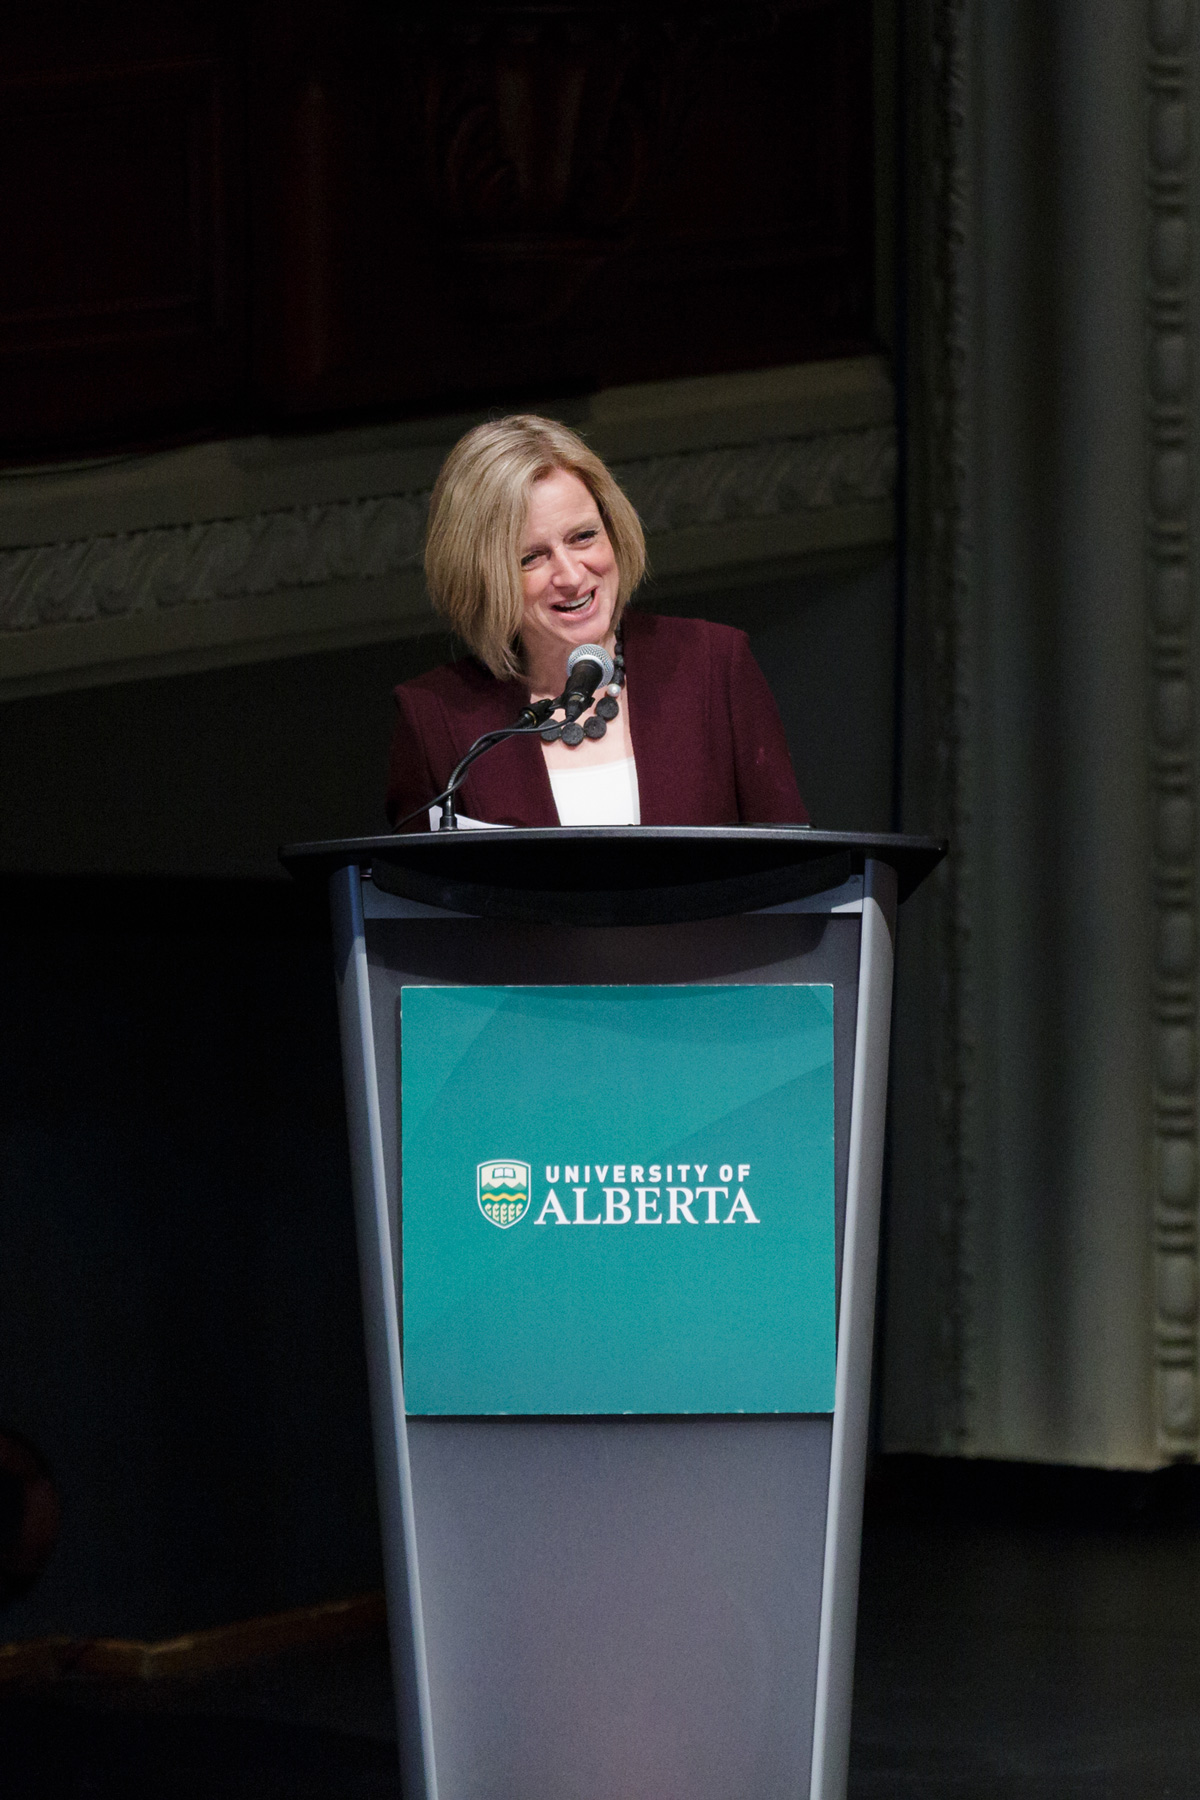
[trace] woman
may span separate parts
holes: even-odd
[[[475,427],[451,450],[433,492],[426,548],[426,574],[433,603],[474,655],[398,686],[387,808],[393,825],[438,796],[458,760],[480,734],[513,723],[529,700],[556,696],[565,688],[569,652],[580,644],[601,644],[615,663],[614,680],[597,694],[578,725],[505,741],[474,763],[458,796],[461,814],[488,824],[528,826],[591,824],[701,825],[806,821],[777,708],[743,633],[722,625],[625,611],[646,564],[644,539],[636,513],[600,459],[571,430],[549,419],[519,415]],[[406,829],[429,829],[428,812],[420,811]]]

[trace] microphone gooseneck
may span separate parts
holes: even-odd
[[[558,703],[555,699],[546,698],[530,702],[522,711],[515,722],[516,727],[543,726],[551,717]]]
[[[583,644],[571,651],[567,661],[567,683],[560,700],[568,722],[576,720],[590,702],[597,688],[613,681],[614,665],[606,650],[598,644]]]

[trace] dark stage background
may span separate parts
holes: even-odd
[[[391,418],[854,353],[875,346],[872,16],[869,1],[578,0],[557,5],[306,0],[119,0],[102,11],[51,0],[9,15],[3,28],[0,322],[0,440],[9,458],[370,417]]]
[[[450,653],[423,601],[416,557],[422,506],[445,446],[478,416],[527,405],[581,422],[653,513],[648,605],[744,626],[776,694],[816,823],[943,832],[955,854],[905,909],[900,947],[876,1436],[867,1511],[851,1789],[857,1800],[1133,1800],[1198,1794],[1196,1471],[1200,1445],[1195,624],[1196,208],[1197,11],[1184,0],[979,7],[954,0],[444,0],[50,0],[0,17],[0,1688],[0,1789],[22,1795],[395,1795],[386,1655],[369,1602],[358,1641],[176,1682],[83,1680],[78,1638],[157,1638],[350,1597],[380,1580],[328,935],[321,908],[282,879],[277,844],[379,827],[392,686]]]
[[[18,488],[31,465],[73,462],[102,480],[105,458],[262,433],[286,466],[288,434],[322,432],[589,395],[604,388],[847,357],[879,350],[876,122],[882,88],[869,0],[788,0],[783,4],[417,4],[123,0],[100,11],[54,0],[0,25],[0,455]],[[0,853],[5,1007],[0,1032],[4,1206],[0,1216],[0,1426],[31,1442],[50,1467],[62,1505],[61,1538],[45,1574],[4,1612],[2,1634],[155,1637],[358,1593],[380,1581],[328,939],[320,909],[287,887],[274,858],[279,842],[378,829],[394,682],[446,659],[448,639],[424,634],[175,675],[34,692],[0,706]],[[777,694],[810,810],[820,822],[886,828],[893,793],[895,562],[879,546],[650,592],[650,605],[742,624]]]

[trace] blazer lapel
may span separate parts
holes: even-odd
[[[641,824],[655,825],[672,822],[671,787],[674,724],[659,701],[663,672],[652,634],[652,620],[629,609],[623,614],[622,634],[630,696],[624,703],[628,706],[629,730],[636,766]]]

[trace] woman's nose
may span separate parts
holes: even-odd
[[[566,545],[557,547],[552,566],[554,579],[557,584],[563,586],[576,586],[581,578],[582,565],[581,558],[570,550]]]

